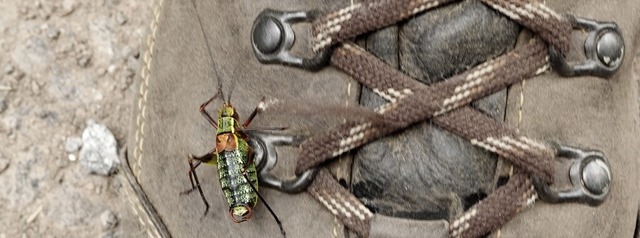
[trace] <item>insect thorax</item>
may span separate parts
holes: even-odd
[[[217,134],[228,133],[235,133],[238,123],[236,119],[232,117],[219,117],[218,122],[218,126]]]

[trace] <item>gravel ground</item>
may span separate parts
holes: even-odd
[[[82,1],[78,0],[0,0],[0,91],[0,237],[122,237],[118,224],[132,219],[119,193],[121,185],[112,174],[112,167],[118,164],[117,149],[124,145],[130,118],[132,97],[135,90],[130,86],[135,75],[139,70],[138,60],[152,15],[152,1],[115,0]]]
[[[122,147],[129,127],[132,98],[134,90],[130,85],[140,66],[138,60],[152,15],[152,1],[116,0],[83,1],[77,0],[23,1],[17,0],[0,0],[0,51],[0,120],[0,237],[124,237],[119,224],[135,221],[119,194],[122,184],[112,175],[114,166],[118,164],[117,149]],[[636,72],[640,73],[640,64],[635,65]]]

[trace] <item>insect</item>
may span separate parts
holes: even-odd
[[[239,124],[239,115],[230,102],[231,93],[225,102],[222,90],[222,83],[218,76],[218,92],[199,107],[200,112],[205,118],[216,130],[216,136],[215,147],[209,152],[202,156],[189,155],[189,176],[192,187],[181,194],[189,194],[197,189],[206,207],[204,215],[208,213],[210,207],[204,195],[195,169],[203,163],[217,165],[219,178],[223,193],[229,205],[229,215],[234,222],[239,223],[250,220],[258,199],[262,201],[275,219],[283,236],[287,236],[281,222],[270,207],[258,192],[258,179],[253,149],[248,144],[249,137],[245,130],[263,107],[264,103],[264,98],[242,125]],[[218,113],[217,121],[207,112],[206,107],[218,97],[222,98],[224,102]],[[212,62],[213,58],[194,0],[192,0],[205,42]]]

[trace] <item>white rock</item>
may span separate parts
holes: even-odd
[[[104,230],[108,230],[112,229],[117,225],[118,221],[118,219],[114,213],[109,210],[105,210],[100,216],[100,222],[103,229]]]
[[[118,157],[116,140],[113,135],[106,126],[97,123],[92,120],[89,120],[82,136],[83,144],[79,155],[81,164],[92,173],[103,175],[109,175],[113,173],[120,162]]]

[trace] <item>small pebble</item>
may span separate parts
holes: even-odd
[[[107,70],[106,68],[102,68],[98,70],[98,74],[99,76],[103,76],[106,75],[107,71]]]
[[[114,231],[108,231],[102,235],[101,238],[114,238],[116,237],[114,233]]]
[[[32,82],[32,91],[34,95],[39,95],[40,93],[40,86],[37,82],[33,81]]]
[[[36,3],[36,9],[38,9],[38,13],[41,19],[46,20],[48,20],[53,12],[54,8],[53,7],[50,3],[43,4],[43,3],[39,1],[37,2]]]
[[[0,113],[3,113],[7,108],[8,107],[6,101],[3,97],[0,97]]]
[[[25,74],[24,72],[17,70],[19,71],[17,71],[13,73],[13,77],[17,80],[22,80],[20,79],[24,78]]]
[[[91,173],[107,176],[113,173],[120,162],[119,159],[117,149],[117,144],[115,138],[106,126],[97,123],[92,120],[89,120],[82,136],[83,143],[79,155],[81,164]]]
[[[10,164],[10,160],[4,158],[0,158],[0,174],[1,174],[8,169],[8,168]]]
[[[140,67],[140,65],[138,61],[135,57],[128,57],[126,61],[126,68],[135,72],[139,71]]]
[[[140,53],[141,52],[137,49],[133,49],[131,56],[132,57],[135,59],[139,59]]]
[[[7,65],[6,67],[5,65],[4,72],[7,75],[11,75],[15,70],[15,68],[11,65]]]
[[[123,58],[127,58],[133,55],[134,51],[130,46],[126,46],[122,49],[121,53]]]
[[[50,39],[54,40],[58,39],[58,38],[60,34],[60,30],[58,28],[50,27],[47,30],[47,35]]]
[[[70,136],[72,137],[67,137],[65,141],[65,148],[66,152],[70,153],[74,153],[78,151],[82,146],[83,140],[82,142],[82,138],[74,136]]]
[[[69,154],[68,159],[71,161],[76,161],[77,159],[76,155],[72,154]]]
[[[20,10],[20,13],[24,16],[25,20],[32,20],[36,18],[37,16],[36,12],[31,10],[27,7],[25,7]]]
[[[121,12],[118,12],[116,15],[115,20],[116,18],[116,23],[120,25],[124,25],[128,20],[125,15]]]
[[[39,11],[38,9],[38,14],[42,20],[48,20],[50,18],[50,14],[51,12],[47,9],[40,9]]]
[[[4,118],[2,119],[5,129],[10,130],[15,130],[19,128],[20,126],[20,119],[15,116],[4,116]]]
[[[64,42],[58,53],[65,54],[65,55],[68,54],[72,53],[75,49],[75,45],[73,43],[69,42],[65,43]]]
[[[124,74],[125,78],[126,78],[130,79],[134,77],[136,72],[132,69],[130,68],[126,68]]]
[[[125,77],[119,77],[117,80],[117,84],[115,85],[119,90],[124,91],[128,89],[132,83],[133,79],[133,77],[135,74],[136,73],[130,74],[126,72],[130,72],[127,70],[125,73]]]
[[[91,59],[91,56],[86,54],[84,54],[79,57],[78,58],[77,62],[78,66],[85,68],[88,66]]]
[[[112,64],[107,68],[107,72],[110,74],[116,73],[114,72],[119,68],[116,65]]]
[[[111,230],[111,229],[115,228],[118,223],[118,219],[114,213],[109,210],[105,210],[100,216],[100,221],[103,231]]]
[[[64,0],[61,7],[61,16],[67,16],[73,13],[75,10],[77,6],[77,4],[76,0]]]
[[[42,212],[43,208],[41,205],[39,208],[26,219],[26,223],[29,224],[33,222],[38,216],[41,212]]]

